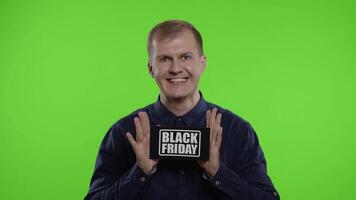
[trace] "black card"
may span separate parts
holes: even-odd
[[[150,159],[162,159],[166,158],[177,159],[209,160],[209,151],[210,129],[203,127],[186,127],[164,126],[151,126],[150,141]]]

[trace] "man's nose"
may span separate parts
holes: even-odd
[[[178,60],[174,60],[171,65],[170,68],[170,73],[178,73],[182,71],[182,63],[178,63],[180,62]]]

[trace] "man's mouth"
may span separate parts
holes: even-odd
[[[185,82],[190,78],[188,77],[179,77],[175,78],[171,78],[165,79],[172,83],[181,83]]]

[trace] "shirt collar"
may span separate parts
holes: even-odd
[[[160,98],[158,95],[158,100],[154,103],[153,110],[155,115],[155,119],[153,123],[157,125],[167,125],[172,126],[170,125],[183,126],[205,126],[205,118],[206,112],[208,108],[208,104],[203,97],[202,93],[199,90],[200,98],[198,102],[192,109],[182,116],[177,116],[168,110],[163,104],[160,100]]]

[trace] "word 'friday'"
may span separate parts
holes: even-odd
[[[195,155],[197,154],[198,142],[198,132],[180,132],[166,131],[162,131],[161,134],[161,154],[178,154],[191,155]]]

